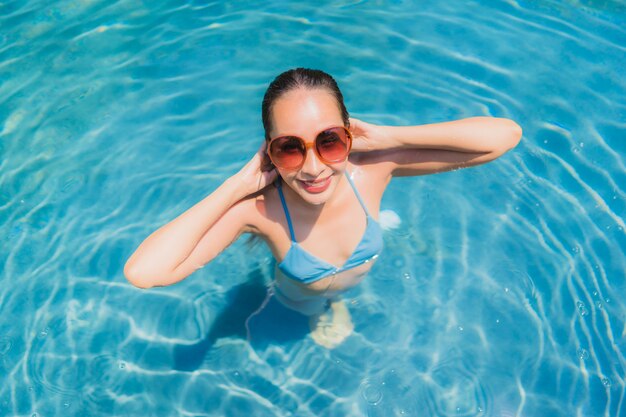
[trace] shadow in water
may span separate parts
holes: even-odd
[[[246,282],[232,288],[227,294],[228,304],[216,317],[204,339],[193,345],[178,345],[174,347],[174,368],[183,371],[192,371],[198,369],[217,340],[227,337],[238,337],[244,339],[250,336],[250,342],[255,349],[261,349],[269,345],[278,343],[283,344],[299,340],[306,336],[309,331],[307,317],[283,306],[273,296],[269,297],[268,288],[265,284],[261,270],[257,269],[250,273]],[[248,327],[250,331],[249,336],[246,326],[246,322],[249,318]],[[267,304],[262,306],[266,300]]]

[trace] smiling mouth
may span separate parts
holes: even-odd
[[[328,186],[330,184],[331,176],[324,178],[326,179],[310,181],[298,180],[306,191],[309,192],[318,193],[324,191]]]

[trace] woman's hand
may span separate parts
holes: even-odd
[[[263,140],[263,142],[254,156],[235,176],[243,186],[247,196],[261,190],[273,182],[277,178],[277,174],[276,170],[271,163],[266,153],[267,142]]]
[[[350,118],[350,130],[353,136],[352,151],[357,152],[364,152],[384,149],[388,148],[388,138],[383,128],[380,126],[365,122],[355,118]]]

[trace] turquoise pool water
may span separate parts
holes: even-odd
[[[332,1],[296,4],[284,2],[161,2],[88,0],[3,2],[0,9],[0,416],[398,416],[593,417],[626,415],[625,376],[626,322],[625,195],[626,173],[626,4],[618,1]],[[346,294],[356,333],[334,351],[322,349],[307,336],[304,320],[272,302],[244,328],[245,319],[262,301],[270,278],[270,251],[241,239],[211,264],[175,286],[148,290],[134,289],[121,275],[125,260],[147,235],[204,197],[248,159],[261,139],[260,100],[269,80],[294,65],[321,68],[337,77],[352,115],[381,124],[421,124],[479,115],[511,117],[524,127],[524,140],[514,151],[489,165],[438,175],[394,180],[381,206],[398,214],[401,225],[385,232],[385,250],[365,283]]]

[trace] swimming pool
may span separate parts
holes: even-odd
[[[626,281],[625,121],[626,5],[617,1],[402,2],[330,1],[321,4],[115,1],[8,2],[0,5],[0,224],[2,229],[0,305],[0,416],[407,416],[588,417],[625,415]],[[244,320],[262,302],[271,275],[269,250],[241,239],[211,264],[175,286],[144,291],[130,286],[122,275],[123,263],[148,234],[204,197],[251,156],[261,139],[260,100],[268,82],[281,71],[295,66],[322,68],[337,77],[352,115],[381,124],[419,124],[480,115],[511,117],[524,127],[524,139],[515,150],[491,164],[456,172],[393,181],[381,206],[398,214],[402,225],[385,233],[385,250],[365,283],[346,294],[357,332],[332,352],[313,344],[301,319],[272,302],[244,328]]]

